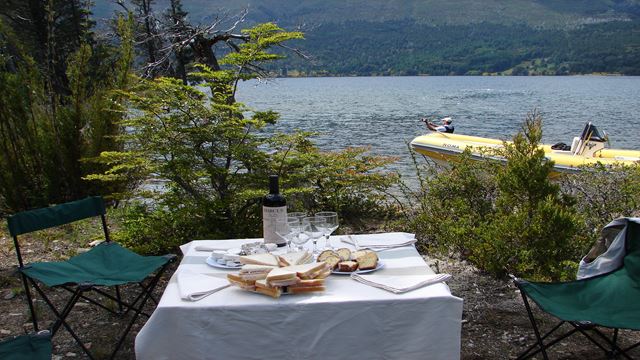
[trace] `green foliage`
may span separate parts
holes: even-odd
[[[163,208],[152,209],[142,204],[131,204],[109,214],[118,222],[119,228],[111,233],[112,239],[121,244],[140,254],[166,254],[168,250],[175,252],[178,246],[184,243],[184,239],[198,239],[199,228],[203,226],[203,219],[197,214],[190,215],[185,213],[193,209],[187,206],[170,211]]]
[[[560,192],[560,187],[548,180],[553,164],[544,160],[544,153],[538,146],[541,136],[541,119],[538,113],[532,113],[527,118],[521,132],[515,136],[512,143],[505,143],[500,155],[507,160],[504,165],[493,162],[472,160],[467,152],[458,163],[426,180],[420,201],[421,212],[412,223],[416,232],[425,239],[425,246],[439,251],[461,253],[480,268],[496,275],[511,273],[533,279],[564,279],[573,277],[577,263],[588,244],[586,237],[578,235],[581,220],[576,211],[573,198]]]
[[[640,216],[640,166],[605,166],[599,164],[586,167],[581,172],[565,176],[561,178],[562,191],[576,198],[578,211],[584,216],[584,222],[581,227],[583,228],[582,232],[595,241],[602,227],[618,217],[625,217]]]
[[[117,123],[123,114],[117,106],[118,95],[112,90],[126,87],[133,55],[127,20],[120,18],[117,23],[122,42],[118,48],[110,45],[81,42],[64,60],[64,83],[59,82],[54,86],[48,70],[41,68],[32,54],[28,52],[14,31],[0,20],[0,120],[0,210],[0,214],[77,199],[90,193],[107,193],[118,190],[123,184],[115,184],[108,188],[92,186],[82,180],[82,176],[100,169],[94,163],[82,160],[96,156],[102,151],[120,149],[123,145],[113,137],[122,130]]]
[[[127,99],[123,105],[130,109],[129,115],[120,124],[129,130],[118,138],[128,146],[123,151],[102,153],[99,159],[108,169],[103,172],[90,175],[86,179],[104,182],[157,180],[163,182],[160,190],[143,185],[135,194],[152,199],[153,208],[136,207],[126,217],[122,241],[144,252],[163,252],[194,238],[228,238],[260,236],[261,224],[260,200],[267,188],[268,174],[277,173],[281,176],[281,186],[293,205],[311,209],[327,208],[356,212],[358,206],[365,204],[371,209],[377,206],[378,192],[386,190],[396,178],[376,173],[377,169],[393,159],[365,156],[365,149],[351,149],[334,153],[321,153],[309,139],[310,133],[270,134],[265,129],[277,120],[277,114],[270,111],[253,111],[234,99],[238,81],[258,77],[262,64],[280,58],[269,52],[269,48],[288,40],[300,38],[301,33],[284,31],[272,24],[262,24],[244,32],[249,35],[248,42],[239,46],[238,52],[226,55],[220,62],[227,67],[217,71],[203,65],[198,66],[199,71],[190,75],[200,81],[200,86],[190,86],[174,78],[138,79],[129,91],[119,93]],[[122,194],[124,198],[131,197],[134,193]]]
[[[430,248],[445,253],[460,253],[469,255],[469,242],[477,242],[483,223],[493,215],[493,205],[497,190],[495,176],[493,170],[497,165],[490,162],[474,161],[467,149],[462,155],[460,161],[451,164],[451,168],[437,173],[433,168],[427,172],[428,178],[422,182],[422,190],[412,201],[419,205],[415,218],[411,219],[417,234],[424,237]]]

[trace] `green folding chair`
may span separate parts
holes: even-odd
[[[51,207],[27,211],[15,214],[8,218],[8,228],[13,238],[24,288],[35,331],[39,329],[30,288],[32,286],[45,302],[57,319],[51,327],[51,336],[55,336],[61,325],[68,331],[89,358],[93,359],[92,355],[76,333],[69,325],[66,320],[76,303],[81,299],[117,315],[124,315],[133,310],[133,316],[118,341],[111,355],[113,359],[139,315],[150,316],[142,311],[149,298],[158,303],[152,296],[152,292],[169,263],[175,260],[176,255],[154,256],[141,256],[110,241],[105,215],[105,205],[101,197],[88,197],[88,198]],[[24,265],[17,236],[35,231],[54,227],[97,216],[101,218],[105,241],[86,252],[61,262],[38,262]],[[54,288],[62,288],[70,292],[70,298],[60,310],[51,302],[39,284]],[[121,295],[120,285],[137,283],[140,290],[131,302],[124,301]],[[118,311],[93,298],[86,296],[92,292],[117,303]],[[107,293],[105,287],[114,287],[114,294]]]
[[[610,230],[616,227],[620,229],[611,248],[592,264],[581,262],[581,266],[600,265],[605,270],[571,282],[553,283],[531,282],[514,277],[515,284],[520,290],[537,341],[523,352],[517,359],[526,359],[541,353],[544,359],[548,359],[547,349],[564,339],[576,333],[582,334],[605,353],[607,357],[613,358],[622,357],[630,359],[629,351],[639,346],[640,342],[624,348],[619,345],[618,336],[619,329],[640,330],[640,218],[630,218],[615,220],[605,228]],[[557,318],[561,321],[542,336],[533,314],[528,299],[532,300],[542,310]],[[569,330],[562,334],[560,329],[563,324],[570,324]],[[612,334],[608,336],[600,328],[613,328]],[[618,259],[614,256],[616,252],[621,254]]]
[[[42,331],[36,334],[19,336],[0,341],[0,359],[5,360],[50,360],[52,354],[51,335],[49,331]]]

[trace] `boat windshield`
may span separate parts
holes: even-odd
[[[585,126],[582,132],[581,139],[583,140],[587,140],[599,142],[606,142],[606,139],[604,135],[590,122],[588,122]]]

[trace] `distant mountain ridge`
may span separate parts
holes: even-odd
[[[595,22],[629,20],[640,16],[640,1],[633,0],[447,0],[298,0],[192,0],[184,2],[186,8],[194,14],[208,11],[213,13],[220,9],[238,11],[244,8],[250,9],[249,19],[260,21],[274,21],[288,25],[301,23],[313,26],[328,23],[342,23],[352,21],[365,21],[378,22],[407,20],[421,24],[440,25],[454,25],[478,23],[513,24],[525,24],[538,27],[563,27]]]
[[[519,75],[605,73],[640,74],[640,0],[384,0],[182,0],[192,22],[207,22],[225,12],[232,15],[248,7],[247,26],[259,22],[273,21],[288,29],[301,28],[307,39],[296,44],[314,60],[305,62],[290,54],[277,70],[284,76],[327,75],[455,75],[496,74]],[[107,18],[114,5],[106,2],[95,6],[94,14]],[[167,0],[159,0],[154,5],[157,14],[166,8]]]
[[[216,16],[225,10],[234,14],[244,9],[250,9],[248,19],[260,22],[273,21],[283,25],[306,24],[313,26],[328,23],[342,23],[352,21],[362,21],[379,22],[404,20],[421,24],[440,25],[454,25],[478,23],[513,24],[524,24],[537,27],[563,27],[596,22],[630,20],[640,17],[640,0],[450,0],[446,1],[438,0],[183,0],[183,6],[190,14],[192,21],[199,21],[204,18]],[[95,15],[99,17],[109,17],[111,11],[120,7],[109,0],[98,0],[95,5]],[[153,2],[156,12],[167,7],[169,0],[158,0]]]

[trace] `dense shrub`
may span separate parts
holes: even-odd
[[[541,138],[541,118],[536,112],[528,116],[521,132],[515,136],[512,143],[506,143],[498,155],[506,158],[506,164],[502,165],[491,161],[475,161],[466,153],[458,162],[426,179],[420,193],[420,209],[412,224],[414,230],[423,240],[423,245],[430,249],[461,254],[482,269],[496,275],[503,275],[509,273],[536,279],[560,279],[571,278],[575,272],[575,266],[588,245],[586,237],[578,235],[581,219],[576,210],[573,197],[561,193],[559,185],[551,182],[549,177],[553,164],[544,160],[544,152],[537,146]]]
[[[116,123],[123,116],[116,103],[120,98],[114,90],[127,88],[133,56],[130,22],[120,16],[115,23],[121,42],[118,46],[111,42],[96,42],[83,36],[71,42],[60,37],[68,30],[61,21],[49,25],[51,34],[36,38],[47,43],[25,43],[23,28],[12,29],[0,18],[0,215],[72,200],[91,194],[117,192],[127,184],[115,181],[109,185],[85,182],[81,177],[102,169],[100,165],[86,160],[95,157],[102,151],[122,149],[123,144],[113,138],[122,130]],[[42,48],[49,49],[56,48],[56,58],[38,58]],[[39,2],[47,11],[41,14],[35,10],[31,15],[40,14],[53,20],[53,9]],[[39,22],[21,18],[21,24],[43,25]],[[90,28],[81,32],[89,37]],[[56,18],[70,15],[62,12]],[[55,72],[47,66],[56,66]]]
[[[626,166],[621,165],[615,166],[605,166],[599,164],[586,167],[581,172],[560,177],[560,183],[563,192],[575,198],[578,212],[583,215],[584,221],[580,226],[584,234],[594,240],[602,227],[614,219],[625,216],[640,216],[640,165]]]

